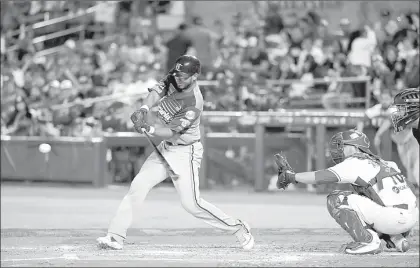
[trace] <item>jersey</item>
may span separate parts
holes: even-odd
[[[149,91],[155,90],[161,98],[157,105],[157,116],[161,123],[175,132],[177,134],[166,141],[179,145],[184,145],[193,143],[200,140],[200,119],[203,108],[203,97],[199,88],[199,87],[195,81],[187,88],[182,91],[178,91],[175,87],[175,82],[171,75],[169,76],[159,82],[156,86],[152,87]]]
[[[363,154],[360,155],[349,157],[342,162],[334,166],[327,169],[337,176],[338,183],[351,183],[356,192],[362,195],[385,207],[391,207],[395,205],[405,204],[412,205],[416,203],[416,197],[409,186],[405,177],[394,162],[388,161],[379,161],[371,159]]]

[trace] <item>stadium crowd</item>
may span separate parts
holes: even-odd
[[[382,102],[402,88],[419,86],[419,13],[394,14],[389,10],[381,10],[381,20],[374,24],[359,25],[345,18],[340,21],[340,31],[332,31],[328,22],[312,10],[301,17],[294,13],[281,15],[275,4],[260,16],[257,23],[239,12],[233,19],[231,25],[224,25],[222,21],[216,20],[213,25],[205,25],[199,16],[180,25],[178,31],[168,38],[157,30],[152,18],[160,11],[154,3],[146,5],[132,4],[138,1],[120,1],[111,12],[111,21],[100,16],[81,16],[82,21],[72,20],[66,24],[55,24],[40,32],[27,27],[23,18],[40,14],[49,14],[47,20],[67,14],[79,14],[102,1],[47,1],[16,3],[2,1],[2,11],[8,16],[2,16],[1,31],[1,83],[2,107],[1,120],[2,134],[17,135],[62,136],[96,136],[106,132],[125,131],[129,129],[128,119],[133,105],[142,99],[129,97],[93,103],[83,100],[117,94],[136,94],[144,92],[164,74],[178,54],[193,53],[199,57],[203,65],[202,80],[213,81],[212,85],[202,86],[206,104],[205,110],[242,111],[265,111],[293,107],[333,108],[364,107],[359,104],[351,104],[350,97],[366,97],[366,83],[349,83],[335,81],[341,77],[371,77],[372,105]],[[79,34],[71,34],[40,43],[32,44],[33,37],[48,33],[67,29],[76,23],[83,23],[88,26],[83,33],[83,38],[79,41]],[[54,54],[38,57],[36,52],[59,46],[60,50]],[[332,83],[314,83],[314,79],[328,78]],[[52,105],[63,105],[57,109],[44,109]],[[301,105],[295,100],[313,100]],[[7,50],[13,44],[17,44],[17,50]],[[66,106],[61,104],[78,102],[78,105]],[[18,30],[17,38],[8,33]]]

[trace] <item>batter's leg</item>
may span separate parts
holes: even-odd
[[[200,197],[199,186],[199,172],[203,151],[202,143],[196,143],[193,145],[184,147],[180,146],[169,147],[168,159],[175,170],[180,176],[174,183],[176,189],[180,196],[182,204],[185,210],[192,214],[195,217],[201,219],[208,224],[215,227],[236,235],[244,249],[251,249],[254,244],[254,239],[251,234],[248,224],[241,221],[226,214],[221,210]]]
[[[102,244],[109,247],[116,249],[112,246],[107,245],[108,240],[113,240],[110,242],[117,242],[116,247],[119,247],[118,244],[122,245],[126,235],[127,231],[131,224],[135,213],[140,207],[150,190],[156,185],[166,179],[167,173],[163,165],[154,151],[147,159],[138,173],[132,182],[129,190],[121,202],[114,217],[113,218],[108,229],[108,234]],[[103,238],[99,238],[97,243],[101,244],[99,240]]]

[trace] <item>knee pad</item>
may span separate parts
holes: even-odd
[[[348,205],[347,198],[350,194],[354,193],[350,191],[344,191],[336,190],[327,195],[327,207],[328,211],[333,218],[334,218],[334,214],[338,213],[337,212],[337,208],[343,205]]]

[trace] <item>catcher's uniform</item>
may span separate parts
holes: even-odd
[[[160,123],[177,133],[173,138],[162,141],[158,147],[162,154],[179,177],[178,179],[173,181],[175,187],[180,196],[181,202],[184,209],[196,217],[217,228],[238,234],[245,226],[243,222],[227,215],[219,209],[201,198],[199,192],[199,170],[203,153],[203,147],[200,141],[200,116],[203,109],[203,98],[197,83],[193,82],[188,88],[180,92],[170,83],[164,80],[149,90],[158,92],[161,99],[154,111]],[[108,233],[121,242],[125,239],[127,230],[131,224],[134,213],[143,202],[146,196],[153,187],[167,178],[167,171],[155,151],[147,159],[132,183],[129,191],[122,201],[109,227]]]
[[[416,201],[416,197],[410,188],[406,179],[401,173],[396,164],[393,162],[382,161],[379,163],[370,159],[362,154],[346,159],[342,162],[328,169],[334,177],[338,178],[338,183],[350,183],[358,194],[351,194],[347,196],[348,206],[355,211],[363,222],[371,227],[378,232],[391,235],[400,234],[408,231],[413,228],[418,219],[418,210]]]

